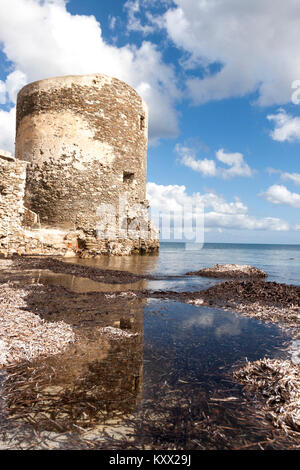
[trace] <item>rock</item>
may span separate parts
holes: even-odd
[[[186,273],[186,275],[201,276],[205,277],[220,278],[264,278],[268,275],[263,271],[255,267],[248,265],[226,264],[223,265],[217,264],[215,266],[207,268],[197,271],[191,271]]]

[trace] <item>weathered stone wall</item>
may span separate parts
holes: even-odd
[[[100,204],[112,204],[117,207],[120,195],[126,196],[130,204],[145,204],[147,138],[148,126],[147,107],[135,90],[119,80],[100,75],[60,77],[44,80],[27,85],[19,92],[17,107],[16,157],[30,162],[27,179],[25,205],[39,215],[41,222],[46,225],[74,229],[95,230],[97,225],[97,209]]]
[[[23,203],[24,197],[27,162],[16,160],[8,153],[0,150],[0,244],[17,235],[21,231],[23,214],[24,214],[24,207]]]

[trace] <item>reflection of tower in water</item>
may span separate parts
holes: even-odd
[[[143,371],[143,314],[146,300],[125,291],[121,292],[100,293],[94,292],[84,293],[76,291],[68,298],[64,297],[64,290],[60,291],[53,306],[49,305],[50,313],[43,318],[53,321],[63,320],[72,325],[77,325],[76,331],[80,339],[61,354],[11,368],[5,386],[7,396],[6,407],[11,419],[15,417],[31,424],[40,429],[58,432],[73,430],[77,427],[85,429],[101,424],[117,424],[122,422],[124,418],[134,412],[142,397]]]
[[[127,303],[127,316],[122,313],[121,322],[127,326],[130,318],[130,329],[117,328],[120,318],[115,306],[109,320],[110,328],[90,327],[83,331],[79,340],[62,354],[31,363],[23,364],[10,368],[5,387],[5,395],[9,397],[6,402],[6,409],[10,416],[29,422],[39,429],[61,432],[73,429],[77,426],[85,429],[100,424],[116,424],[133,412],[142,397],[143,351],[143,318],[144,300],[132,300]]]

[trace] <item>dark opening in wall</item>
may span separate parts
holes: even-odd
[[[134,179],[135,174],[133,172],[125,171],[123,173],[123,182],[126,183],[131,183],[135,180]]]
[[[145,117],[144,115],[140,115],[140,130],[143,130],[145,127]]]

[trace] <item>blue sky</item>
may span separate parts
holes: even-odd
[[[183,204],[205,205],[205,242],[299,243],[300,225],[300,168],[299,164],[300,132],[300,2],[295,0],[253,0],[249,2],[237,0],[134,0],[123,1],[89,0],[0,0],[0,148],[13,151],[16,93],[23,85],[31,81],[53,76],[69,74],[104,73],[118,77],[133,86],[149,104],[148,195],[153,212],[170,209],[177,217]]]

